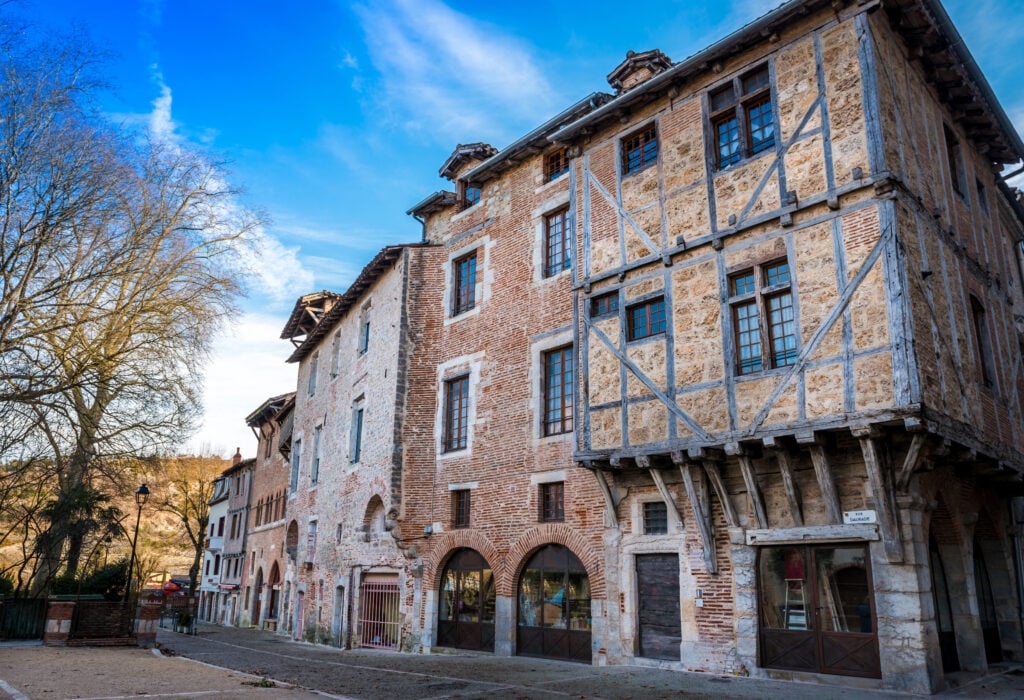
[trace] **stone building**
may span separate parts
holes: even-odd
[[[228,500],[228,483],[226,477],[220,476],[214,480],[213,493],[209,502],[208,521],[208,530],[205,540],[204,553],[199,590],[200,600],[198,616],[201,620],[220,623],[223,597],[219,587],[221,572],[222,557]]]
[[[242,459],[239,448],[232,466],[223,472],[222,476],[226,481],[226,488],[228,493],[221,565],[222,569],[218,585],[223,603],[223,608],[220,618],[221,624],[238,625],[243,602],[241,592],[242,579],[245,572],[247,526],[253,477],[256,459]]]
[[[456,193],[436,192],[409,211],[424,223],[424,241],[433,244],[432,257],[409,315],[422,329],[410,371],[404,446],[406,456],[401,517],[404,532],[427,533],[417,545],[423,558],[421,640],[423,647],[453,647],[591,661],[603,657],[606,599],[601,495],[593,475],[573,462],[575,367],[572,280],[575,266],[569,169],[565,151],[547,141],[559,129],[599,107],[609,96],[597,94],[587,97],[499,153],[485,144],[460,145],[441,168],[441,175],[456,184]]]
[[[248,553],[247,565],[243,564],[243,576],[240,584],[243,591],[242,605],[238,622],[239,626],[253,626],[263,629],[277,630],[282,606],[284,572],[286,567],[284,555],[286,524],[286,500],[289,480],[290,436],[295,393],[291,392],[268,399],[246,418],[247,424],[252,428],[258,439],[257,455],[253,469],[249,511],[246,526],[245,549]]]
[[[944,673],[1022,657],[1020,561],[1024,459],[1021,260],[1024,208],[998,173],[1024,156],[1024,146],[937,0],[794,0],[678,64],[657,50],[630,54],[607,78],[614,94],[594,93],[500,151],[482,143],[459,145],[440,169],[455,190],[433,193],[409,211],[423,226],[422,244],[384,248],[343,295],[323,291],[300,298],[281,336],[293,340],[299,372],[292,421],[266,437],[290,456],[279,630],[337,644],[427,649],[449,647],[607,663],[624,663],[930,692],[942,687]]]
[[[998,173],[1024,157],[1024,146],[940,5],[933,0],[885,2],[790,2],[684,62],[672,63],[656,52],[632,54],[610,75],[616,97],[553,134],[551,145],[571,152],[569,209],[581,257],[572,271],[579,392],[574,458],[596,475],[604,503],[603,560],[605,595],[619,603],[593,613],[607,625],[601,651],[612,661],[843,683],[860,676],[869,685],[918,692],[938,690],[946,670],[984,670],[991,661],[1021,658],[1020,531],[1010,500],[1023,492],[1020,241],[1024,238],[1024,210]],[[469,174],[465,186],[482,186],[484,201],[501,189]]]
[[[397,647],[410,628],[415,552],[402,539],[395,520],[401,501],[402,445],[398,438],[404,397],[410,339],[406,311],[412,279],[419,277],[420,245],[397,245],[381,249],[344,294],[321,293],[300,298],[282,334],[297,346],[288,361],[298,363],[298,382],[289,436],[291,465],[286,504],[287,510],[284,628],[296,638],[325,641],[341,646]]]

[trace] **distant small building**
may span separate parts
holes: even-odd
[[[206,535],[199,590],[200,596],[199,619],[208,622],[221,622],[226,595],[220,588],[223,554],[225,528],[228,512],[229,480],[221,476],[214,480],[214,491],[209,503],[208,529]]]

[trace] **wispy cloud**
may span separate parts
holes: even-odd
[[[195,453],[208,448],[225,457],[234,453],[235,447],[241,447],[243,457],[255,456],[256,440],[244,422],[245,416],[269,397],[294,390],[296,381],[296,365],[284,363],[293,348],[279,336],[288,314],[247,313],[215,345],[213,357],[205,372],[204,406],[205,410],[204,423],[192,440],[188,451]]]
[[[313,289],[315,281],[315,274],[305,266],[300,258],[298,246],[287,246],[260,226],[252,232],[253,253],[247,261],[247,266],[257,278],[258,289],[250,289],[251,293],[257,294],[276,306],[290,305],[297,296]]]
[[[374,108],[386,118],[411,131],[430,133],[446,142],[484,140],[507,141],[517,132],[505,133],[509,127],[518,130],[548,116],[555,107],[555,94],[526,43],[491,26],[455,11],[438,0],[381,0],[356,8],[365,36],[370,56],[382,82],[381,100]],[[503,114],[504,119],[494,120],[495,113]],[[517,126],[508,121],[521,121]]]

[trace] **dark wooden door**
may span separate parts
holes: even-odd
[[[638,594],[639,652],[641,657],[679,661],[680,657],[681,627],[678,554],[647,554],[636,556],[636,570]]]

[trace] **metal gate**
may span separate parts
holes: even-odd
[[[33,599],[25,599],[13,598],[11,599],[0,599],[0,640],[42,639],[45,628],[48,602],[45,598]]]
[[[397,649],[399,645],[400,630],[399,613],[399,588],[396,575],[372,575],[364,578],[360,588],[360,644],[365,647],[389,649]]]

